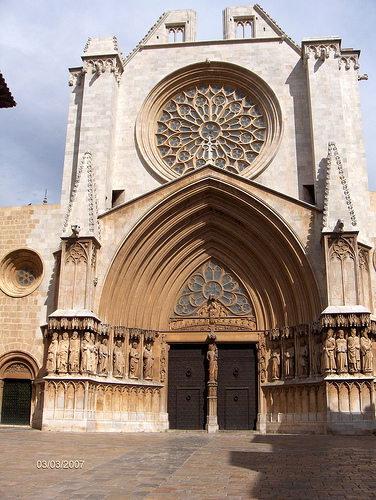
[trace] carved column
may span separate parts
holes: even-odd
[[[207,358],[209,362],[209,375],[207,385],[208,392],[207,401],[207,418],[206,429],[208,433],[217,432],[219,428],[218,424],[217,411],[217,389],[218,385],[217,381],[218,369],[218,351],[217,347],[215,343],[210,343],[208,347]]]

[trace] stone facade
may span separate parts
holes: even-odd
[[[2,423],[9,423],[19,410],[13,387],[31,380],[29,423],[40,429],[96,431],[163,431],[169,428],[252,429],[267,432],[364,433],[376,429],[374,376],[376,321],[373,298],[376,284],[374,251],[376,198],[368,189],[359,94],[359,51],[342,49],[340,38],[306,39],[298,47],[259,5],[227,8],[223,17],[223,40],[196,42],[196,13],[188,9],[164,13],[131,53],[123,59],[116,37],[88,39],[82,55],[82,67],[70,69],[70,98],[61,205],[0,208],[0,312],[1,316],[0,365]],[[173,350],[178,362],[168,363]]]

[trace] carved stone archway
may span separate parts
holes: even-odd
[[[39,372],[38,364],[34,358],[27,353],[20,351],[11,351],[0,357],[0,393],[1,409],[3,408],[3,399],[4,381],[6,380],[16,385],[18,380],[20,385],[29,381],[31,391],[30,398],[30,411],[33,421],[35,416],[36,388],[33,382],[37,377]],[[0,411],[0,422],[1,418],[1,410]]]
[[[258,197],[242,189],[242,183],[246,183],[249,192],[250,182],[209,165],[200,170],[174,181],[174,185],[169,187],[166,196],[159,195],[162,200],[140,219],[118,249],[108,270],[101,293],[99,307],[99,316],[103,322],[114,325],[127,325],[162,331],[169,330],[169,319],[173,314],[173,307],[181,286],[193,272],[211,258],[220,261],[240,278],[253,305],[258,328],[262,330],[290,324],[310,323],[318,318],[322,309],[318,287],[305,249],[292,229],[273,209]],[[300,207],[308,221],[310,215],[306,210]]]

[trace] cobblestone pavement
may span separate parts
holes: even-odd
[[[365,499],[376,498],[376,436],[331,436],[263,435],[247,432],[221,432],[209,435],[203,432],[170,432],[162,434],[67,433],[45,432],[22,428],[0,427],[0,499],[75,499],[105,500],[146,499],[150,500],[239,499]],[[58,465],[68,468],[57,469]]]

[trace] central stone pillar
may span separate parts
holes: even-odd
[[[206,429],[208,433],[216,432],[219,430],[217,414],[217,388],[218,384],[217,380],[218,370],[218,350],[216,344],[211,342],[208,347],[207,358],[209,362],[209,374],[207,386],[208,391],[207,402],[207,410],[208,408],[207,418]]]
[[[217,415],[217,382],[210,382],[210,380],[207,384],[208,393],[207,400],[207,404],[208,412],[207,416],[206,429],[208,433],[217,432],[219,429]]]

